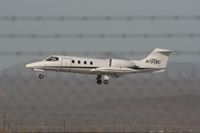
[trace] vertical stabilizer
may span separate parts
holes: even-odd
[[[165,49],[162,49],[156,48],[148,57],[142,60],[142,65],[143,63],[144,67],[151,68],[156,68],[165,69],[167,66],[169,56],[173,51]]]

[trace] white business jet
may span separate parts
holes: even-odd
[[[113,77],[117,78],[127,74],[146,73],[153,73],[164,72],[166,69],[169,55],[173,52],[173,51],[165,49],[160,49],[156,48],[147,58],[140,60],[133,60],[111,59],[106,59],[84,58],[80,57],[62,56],[58,56],[56,55],[50,56],[41,61],[29,64],[26,65],[26,68],[32,69],[36,71],[43,72],[47,71],[66,72],[77,73],[88,74],[92,74],[97,75],[97,84],[109,84],[109,80]],[[39,74],[39,78],[42,79],[44,78],[44,74]],[[103,78],[103,83],[102,81]]]

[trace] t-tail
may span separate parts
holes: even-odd
[[[164,72],[166,68],[168,63],[169,55],[173,52],[172,50],[162,49],[156,48],[151,54],[144,59],[139,61],[134,61],[136,66],[137,67],[141,69],[145,70],[149,71],[148,70],[156,73],[157,72]]]

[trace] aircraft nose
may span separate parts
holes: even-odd
[[[34,64],[32,63],[30,64],[26,64],[26,68],[33,68],[34,66]]]
[[[42,62],[36,62],[34,63],[26,64],[26,68],[33,69],[42,69],[44,67],[44,63]]]

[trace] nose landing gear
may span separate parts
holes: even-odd
[[[43,79],[44,77],[44,75],[43,74],[39,74],[39,79]]]

